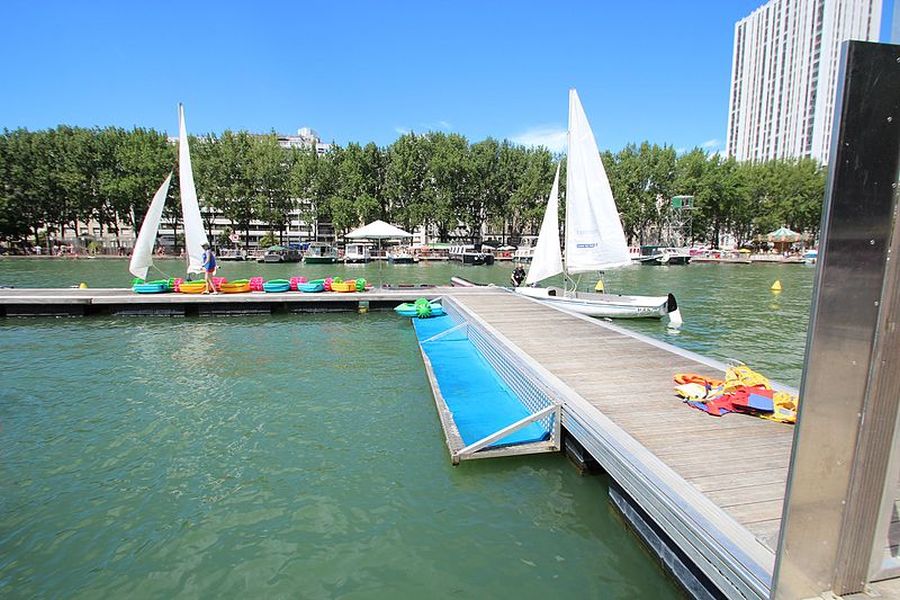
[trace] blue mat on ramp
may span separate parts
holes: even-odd
[[[518,397],[505,383],[466,336],[464,327],[435,341],[424,344],[423,348],[431,363],[441,393],[453,417],[464,444],[469,445],[531,414]],[[533,423],[488,446],[495,447],[549,440],[549,430],[537,423]],[[454,322],[447,316],[427,319],[412,319],[420,343],[454,326]]]

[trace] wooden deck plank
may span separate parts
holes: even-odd
[[[538,303],[495,294],[490,296],[471,296],[457,299],[527,355],[540,364],[655,455],[693,486],[705,493],[730,516],[746,527],[772,549],[777,540],[787,470],[793,439],[792,427],[741,415],[727,415],[718,419],[693,410],[673,394],[673,375],[678,372],[692,372],[722,378],[722,371],[691,356],[673,352],[615,330],[591,323]]]

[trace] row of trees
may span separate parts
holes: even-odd
[[[443,241],[460,234],[477,241],[484,228],[511,239],[538,231],[558,158],[544,148],[529,148],[490,138],[473,144],[461,135],[436,132],[403,135],[388,147],[351,143],[320,154],[314,149],[284,149],[275,136],[228,132],[191,139],[193,166],[204,216],[219,213],[231,223],[233,230],[247,235],[252,221],[260,221],[282,237],[293,211],[299,209],[304,220],[331,222],[338,234],[380,217],[409,229],[425,225]],[[137,228],[155,190],[176,162],[176,149],[162,132],[137,128],[129,131],[117,128],[89,129],[61,126],[47,131],[5,130],[0,138],[0,238],[11,239],[36,236],[41,229],[53,235],[93,219],[114,230],[118,224]],[[782,225],[816,234],[824,191],[824,171],[812,160],[740,163],[697,149],[679,155],[672,147],[646,143],[602,154],[626,233],[633,243],[654,243],[664,230],[668,208],[666,200],[674,195],[695,196],[692,240],[717,245],[722,234],[730,231],[741,242]],[[177,226],[180,209],[178,201],[168,201],[166,218]],[[177,171],[170,193],[177,200]],[[564,160],[560,194],[565,195]]]

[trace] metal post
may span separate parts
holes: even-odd
[[[890,255],[897,249],[897,184],[900,165],[900,46],[849,41],[843,45],[840,79],[828,185],[826,193],[817,277],[812,305],[798,423],[796,429],[771,597],[779,599],[807,598],[829,592],[844,594],[862,591],[869,577],[883,497],[897,490],[895,476],[889,474],[900,395],[900,378],[897,374],[898,338],[898,280],[900,257]]]

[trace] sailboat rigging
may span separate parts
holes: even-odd
[[[559,165],[554,180],[525,287],[515,288],[517,293],[588,316],[616,318],[660,318],[668,315],[670,328],[681,326],[681,318],[674,296],[636,296],[590,293],[552,287],[536,287],[539,282],[560,273],[568,276],[617,268],[631,264],[625,237],[612,192],[594,137],[576,90],[572,88],[569,92],[569,119],[566,184],[565,253],[561,256],[557,210],[558,205]]]
[[[202,273],[203,245],[208,243],[200,212],[196,189],[194,182],[183,105],[179,103],[178,109],[179,119],[179,142],[178,155],[179,180],[187,264],[186,269],[188,273]],[[146,215],[134,247],[128,270],[136,277],[146,279],[149,268],[153,266],[152,252],[156,239],[172,175],[171,171],[154,196]]]

